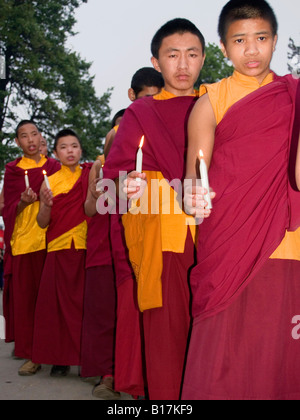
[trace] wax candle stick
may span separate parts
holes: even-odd
[[[26,189],[30,188],[29,179],[28,175],[28,171],[25,171],[25,181]]]
[[[204,159],[204,155],[202,150],[200,150],[200,172],[202,184],[202,187],[206,189],[209,192],[204,196],[204,200],[208,203],[208,206],[206,208],[210,210],[213,208],[212,203],[210,196],[210,188],[208,174],[207,166]]]
[[[96,191],[99,192],[103,192],[102,181],[104,177],[103,169],[104,165],[102,165],[101,169],[100,167],[99,180],[96,186]]]
[[[49,189],[51,189],[50,186],[49,181],[47,176],[47,172],[44,170],[43,172],[44,176],[44,179],[47,189],[51,190]]]
[[[142,149],[144,144],[145,137],[143,136],[141,139],[140,146],[139,144],[139,149],[137,153],[136,166],[136,172],[141,173],[142,173],[143,159],[143,153]],[[141,180],[140,178],[136,178],[137,183],[138,182],[141,182]]]

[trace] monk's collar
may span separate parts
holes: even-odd
[[[70,168],[64,165],[61,166],[61,171],[68,175],[77,175],[80,171],[81,173],[81,169],[80,165],[77,166],[75,172],[72,172]]]
[[[242,74],[235,70],[232,76],[233,81],[245,87],[246,86],[250,88],[255,88],[255,89],[266,85],[273,81],[274,76],[274,72],[270,72],[266,77],[260,85],[259,83],[255,77],[247,76]]]

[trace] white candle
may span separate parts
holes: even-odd
[[[26,189],[30,188],[29,179],[28,175],[28,171],[25,171],[25,181]]]
[[[141,139],[140,146],[139,144],[139,149],[137,153],[136,166],[136,172],[141,173],[142,173],[143,157],[143,153],[142,149],[144,144],[144,139],[145,139],[144,135]],[[136,178],[136,181],[139,182],[142,180],[140,178]]]
[[[103,169],[104,165],[102,165],[100,169],[99,178],[99,180],[96,186],[96,191],[99,192],[103,192],[102,182],[101,181],[103,180],[104,176]]]
[[[49,181],[47,176],[47,172],[44,170],[43,172],[44,176],[44,179],[47,189],[51,190],[49,189],[51,189],[50,186]]]
[[[208,172],[206,163],[204,159],[204,155],[201,149],[200,151],[200,176],[201,174],[202,187],[206,189],[208,192],[209,193],[204,196],[205,201],[209,204],[208,205],[206,208],[210,210],[213,208],[212,203],[210,196],[210,188],[209,183]]]

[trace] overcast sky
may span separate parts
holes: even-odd
[[[140,67],[151,66],[150,44],[155,33],[166,21],[178,17],[187,18],[197,25],[204,35],[208,43],[215,43],[219,45],[219,39],[217,35],[217,26],[218,18],[222,8],[228,2],[224,0],[151,0],[146,2],[142,0],[88,0],[88,4],[83,4],[76,12],[77,24],[75,28],[78,35],[70,40],[69,44],[72,49],[80,53],[82,57],[93,64],[91,72],[95,77],[95,87],[98,95],[102,95],[109,87],[115,87],[110,104],[114,113],[130,104],[127,93],[133,75]],[[295,40],[296,45],[300,45],[300,0],[269,0],[269,4],[273,7],[279,22],[279,41],[277,50],[274,57],[272,67],[280,76],[287,73],[287,59],[289,36]]]

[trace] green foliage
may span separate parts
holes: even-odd
[[[205,63],[198,80],[197,79],[196,88],[199,88],[200,84],[209,83],[214,83],[219,81],[227,77],[231,76],[234,70],[232,66],[228,64],[228,63],[221,50],[216,44],[209,43],[206,49],[206,58]]]
[[[6,62],[6,79],[0,80],[0,171],[7,161],[14,157],[16,150],[11,147],[17,123],[24,118],[30,118],[34,119],[47,139],[51,141],[59,130],[66,127],[70,127],[77,131],[82,139],[85,159],[94,159],[101,150],[104,137],[110,126],[109,120],[111,111],[109,105],[111,89],[100,98],[97,97],[93,84],[94,78],[89,75],[91,64],[86,62],[77,54],[66,48],[66,42],[69,37],[74,35],[73,28],[76,21],[74,15],[77,8],[88,0],[0,0],[0,55],[5,56]]]

